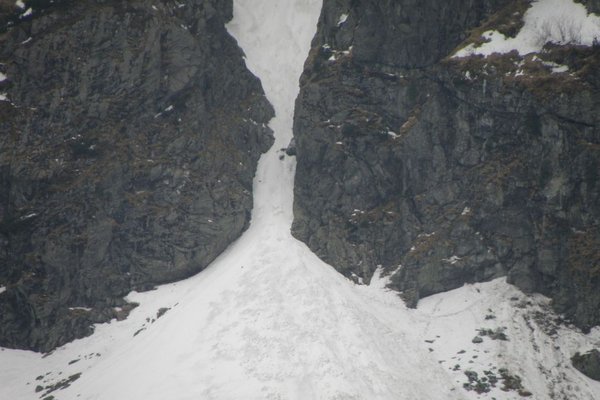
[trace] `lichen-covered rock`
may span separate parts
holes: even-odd
[[[600,187],[598,181],[600,161],[599,99],[600,53],[597,48],[551,47],[537,58],[509,55],[464,59],[447,58],[472,28],[500,24],[512,29],[519,23],[505,20],[523,14],[521,1],[419,2],[377,2],[365,1],[326,1],[318,33],[301,81],[294,126],[298,163],[296,177],[293,233],[325,260],[350,277],[353,272],[368,282],[378,264],[391,274],[391,286],[402,292],[408,303],[414,306],[420,297],[508,274],[509,281],[527,291],[538,291],[553,297],[555,306],[584,328],[600,323]],[[551,73],[550,62],[569,66],[569,74]]]
[[[0,71],[8,77],[0,86],[9,101],[0,101],[0,285],[7,288],[0,296],[0,345],[46,351],[91,331],[90,324],[118,316],[114,308],[124,304],[122,297],[132,289],[145,290],[163,282],[184,278],[201,270],[248,226],[252,200],[252,181],[258,157],[272,142],[271,132],[262,125],[274,115],[257,79],[244,67],[243,54],[223,26],[232,16],[232,1],[192,0],[181,2],[87,0],[40,3],[31,16],[15,21],[0,38]]]

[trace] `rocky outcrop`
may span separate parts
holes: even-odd
[[[298,162],[296,177],[293,233],[326,261],[348,276],[356,274],[368,282],[377,265],[392,275],[391,284],[413,306],[423,296],[459,287],[465,283],[508,275],[508,280],[526,291],[538,291],[552,297],[556,308],[584,328],[600,323],[600,188],[598,177],[600,162],[599,100],[600,54],[597,48],[549,47],[542,56],[521,58],[514,54],[486,58],[452,59],[448,57],[467,35],[492,26],[509,34],[517,33],[527,1],[417,2],[383,2],[363,1],[326,1],[311,55],[306,64],[297,105],[294,129]],[[569,73],[552,73],[551,62],[569,66]]]
[[[252,200],[252,180],[259,155],[271,145],[271,133],[265,124],[274,115],[257,80],[245,67],[241,51],[223,26],[232,17],[232,2],[219,0],[161,1],[87,1],[35,2],[32,15],[23,15],[23,10],[4,12],[3,19],[12,23],[0,38],[0,70],[7,78],[0,86],[8,101],[0,102],[0,288],[0,345],[46,351],[91,331],[90,324],[121,316],[128,309],[122,297],[131,290],[148,290],[156,284],[180,279],[200,271],[248,226]]]
[[[600,13],[600,0],[580,0],[576,2],[578,2],[584,4],[589,12],[592,13],[596,13],[596,14]]]
[[[572,358],[572,363],[575,368],[590,378],[595,380],[600,381],[600,352],[596,348],[584,354],[576,353]]]

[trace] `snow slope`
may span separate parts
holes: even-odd
[[[58,399],[155,400],[218,399],[374,399],[415,400],[495,398],[508,399],[519,398],[515,391],[503,392],[498,388],[481,396],[463,389],[464,369],[496,369],[519,361],[521,365],[514,368],[537,399],[550,399],[550,390],[579,399],[600,399],[600,385],[561,365],[574,349],[600,345],[600,331],[585,335],[566,329],[559,342],[544,333],[528,315],[544,305],[545,300],[534,298],[522,308],[516,307],[515,295],[524,301],[526,297],[501,280],[465,287],[424,300],[419,310],[407,310],[394,292],[385,291],[386,279],[376,274],[370,286],[356,286],[320,260],[290,235],[294,166],[293,158],[278,159],[291,137],[292,116],[298,81],[320,10],[321,0],[237,0],[229,29],[246,52],[248,67],[259,76],[278,116],[269,124],[276,134],[275,146],[261,158],[255,180],[255,207],[250,229],[206,270],[192,278],[144,293],[132,293],[128,299],[140,303],[127,320],[97,326],[94,336],[75,341],[44,357],[35,353],[3,349],[0,353],[0,399],[18,400],[44,398],[55,384],[71,385],[51,393]],[[485,340],[477,346],[470,341],[478,328],[506,324],[510,342]],[[486,320],[484,316],[492,311],[497,318]]]

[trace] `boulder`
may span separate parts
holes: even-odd
[[[584,354],[576,353],[571,360],[574,367],[579,371],[588,377],[597,381],[600,381],[600,352],[596,348]]]

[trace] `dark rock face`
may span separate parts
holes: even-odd
[[[0,85],[10,101],[0,101],[0,286],[7,288],[0,296],[0,345],[46,351],[90,332],[90,324],[119,316],[113,307],[125,305],[122,296],[132,289],[145,290],[159,283],[181,279],[200,271],[247,227],[252,203],[252,180],[259,155],[269,147],[273,138],[264,124],[274,115],[258,81],[245,67],[241,51],[223,26],[232,17],[232,2],[219,0],[165,1],[99,1],[85,0],[52,5],[13,25],[0,39],[0,70],[9,78]]]
[[[456,45],[466,38],[466,30],[476,26],[486,16],[511,0],[478,0],[437,2],[433,1],[405,0],[401,1],[387,0],[325,0],[316,40],[322,45],[329,44],[332,49],[343,50],[352,47],[352,59],[355,64],[376,64],[407,68],[417,68],[431,65],[447,55]],[[342,22],[342,15],[347,16]]]
[[[311,55],[306,64],[297,105],[294,128],[298,162],[296,178],[293,233],[321,257],[349,277],[353,272],[368,281],[378,264],[392,274],[392,284],[413,307],[421,297],[458,287],[465,283],[508,275],[509,281],[527,291],[538,291],[553,297],[556,308],[584,328],[600,323],[600,157],[599,104],[600,53],[597,48],[549,48],[545,58],[568,65],[572,74],[553,74],[534,59],[521,60],[514,54],[464,60],[446,58],[472,28],[511,16],[523,6],[520,1],[421,2],[378,2],[366,1],[326,1]],[[525,75],[517,74],[516,67],[523,60]]]
[[[588,12],[593,13],[599,14],[600,12],[600,0],[577,0],[575,1],[585,5],[588,11]]]
[[[594,349],[584,354],[576,353],[572,358],[572,362],[574,367],[588,377],[595,380],[600,381],[600,351]]]

